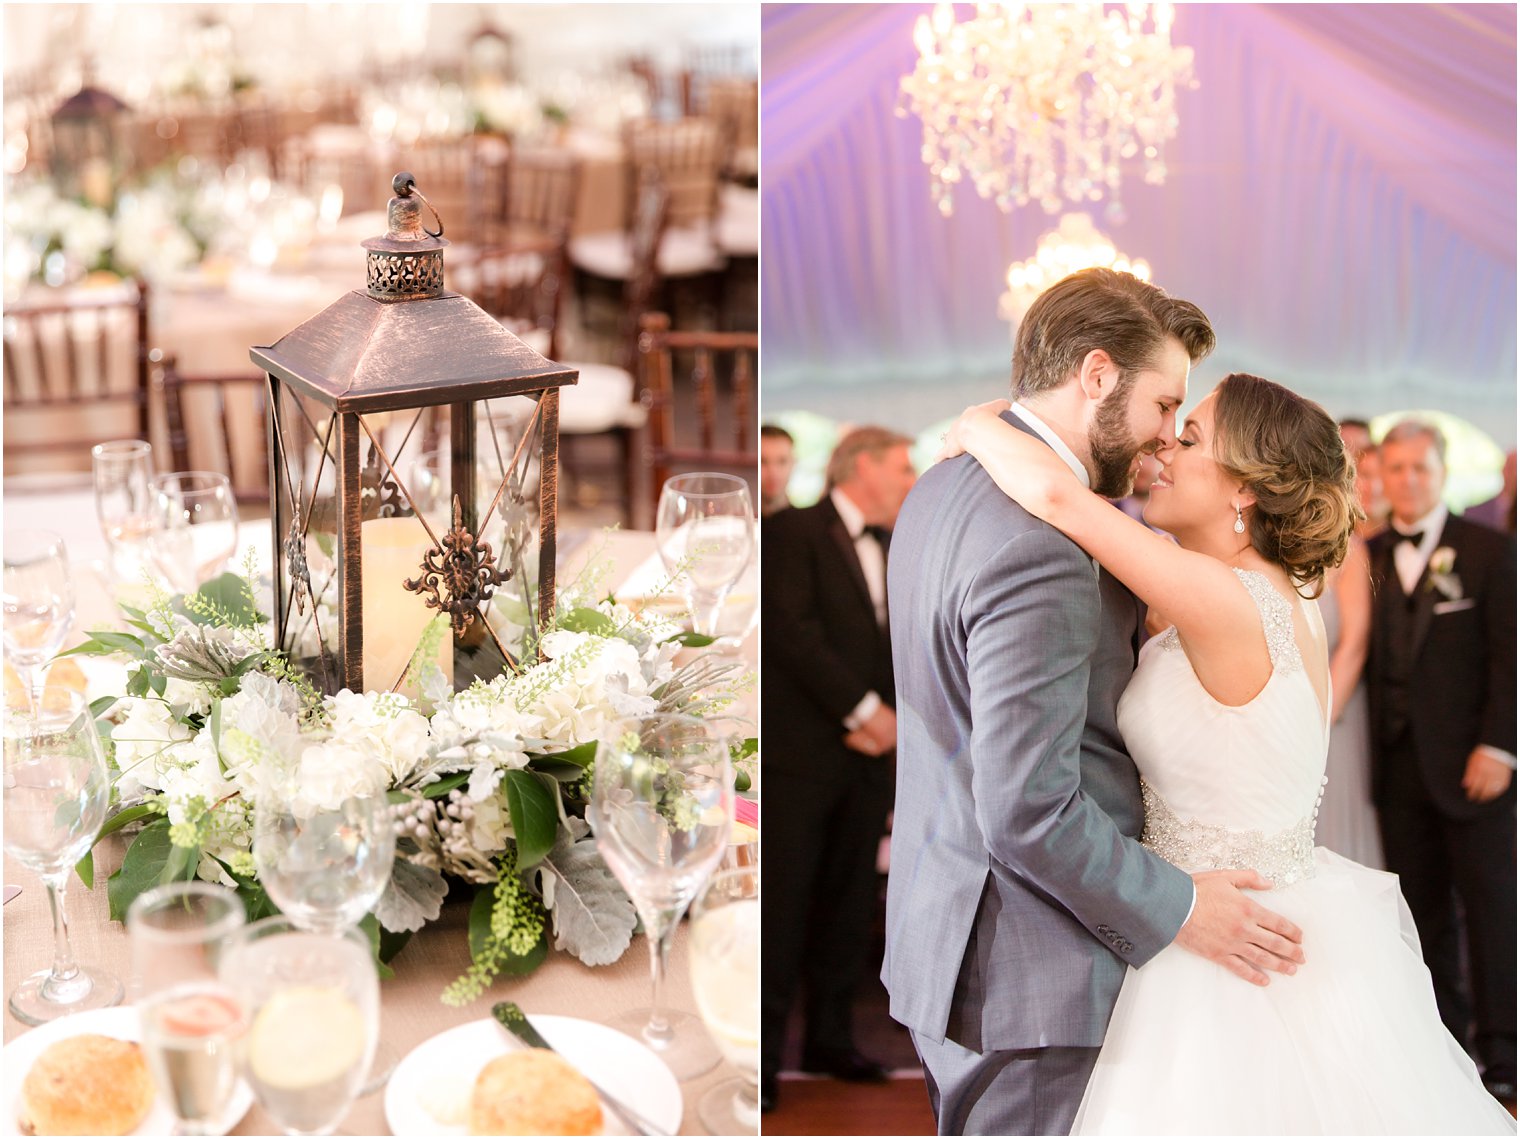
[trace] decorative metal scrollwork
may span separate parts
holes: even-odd
[[[361,475],[361,498],[374,502],[372,515],[366,512],[366,516],[383,518],[401,515],[405,506],[405,498],[388,469],[382,469],[377,449],[372,442]]]
[[[304,615],[306,596],[310,589],[310,575],[305,545],[305,539],[298,506],[297,511],[283,544],[283,551],[287,564],[287,571],[293,590],[297,612]]]
[[[463,525],[460,498],[456,495],[453,501],[453,527],[436,546],[424,555],[423,572],[418,578],[403,581],[404,588],[422,595],[427,606],[449,614],[452,629],[455,634],[463,633],[479,615],[480,606],[492,597],[495,587],[510,579],[510,571],[503,572],[497,565],[490,543],[478,541]]]

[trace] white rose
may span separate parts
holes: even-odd
[[[164,698],[179,716],[204,715],[210,711],[212,700],[206,685],[171,677],[166,679]]]
[[[163,773],[176,767],[170,754],[173,749],[191,739],[191,731],[176,720],[169,708],[161,700],[129,697],[118,701],[116,708],[126,710],[125,718],[112,730],[115,759],[120,775],[118,785],[123,802],[130,802],[141,797],[146,789],[163,790]]]

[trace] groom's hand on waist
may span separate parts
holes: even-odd
[[[1292,922],[1254,902],[1242,890],[1270,890],[1272,885],[1254,870],[1229,870],[1203,871],[1192,875],[1197,896],[1191,916],[1176,936],[1177,944],[1218,964],[1245,980],[1263,986],[1269,984],[1268,971],[1291,974],[1306,961],[1301,947],[1302,931]]]

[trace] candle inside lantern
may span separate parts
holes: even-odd
[[[424,556],[433,545],[424,526],[417,517],[390,517],[365,520],[361,528],[364,690],[389,692],[403,674],[427,625],[438,613],[427,607],[422,595],[406,589],[402,582],[421,576]],[[452,682],[452,634],[444,633],[436,660],[446,679]],[[419,695],[416,685],[404,685],[396,691],[414,699]]]

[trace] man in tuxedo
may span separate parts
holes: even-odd
[[[780,426],[767,423],[760,427],[760,512],[764,518],[791,506],[787,488],[795,464],[794,441],[790,433]]]
[[[887,535],[916,476],[908,452],[910,439],[878,427],[862,427],[845,434],[828,462],[828,492],[815,506],[781,511],[763,520],[762,715],[766,914],[762,934],[762,1104],[774,1107],[787,1022],[800,984],[804,1016],[803,1070],[850,1080],[884,1080],[884,1070],[857,1050],[851,1024],[854,996],[868,965],[878,887],[875,858],[891,801],[896,725],[886,602]]]
[[[1389,869],[1399,876],[1434,983],[1442,1020],[1461,1044],[1475,1043],[1485,1082],[1501,1100],[1515,1098],[1516,1004],[1516,667],[1516,552],[1513,538],[1449,514],[1440,497],[1446,475],[1444,439],[1435,426],[1409,420],[1389,429],[1380,446],[1384,489],[1391,506],[1391,526],[1369,543],[1375,601],[1368,678],[1374,745],[1373,789]],[[1459,898],[1465,925],[1471,993],[1464,990],[1456,903]]]
[[[1256,875],[1231,869],[1190,876],[1139,844],[1143,815],[1139,776],[1117,730],[1117,702],[1135,666],[1143,606],[1070,540],[1007,498],[973,458],[965,456],[937,464],[921,478],[899,516],[888,574],[900,742],[883,972],[894,1018],[912,1030],[941,1134],[1068,1134],[1109,1021],[1127,965],[1142,965],[1175,939],[1255,983],[1267,983],[1262,968],[1290,971],[1301,958],[1299,930],[1245,897],[1239,886],[1265,887]],[[1171,445],[1191,366],[1213,349],[1215,335],[1202,311],[1128,274],[1095,268],[1068,276],[1040,296],[1020,324],[1014,355],[1012,424],[1049,444],[1096,493],[1126,496],[1142,453]]]

